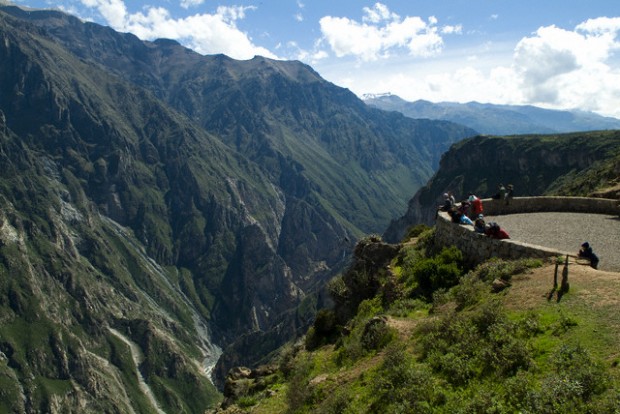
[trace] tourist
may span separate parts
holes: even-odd
[[[449,193],[444,193],[443,196],[444,196],[444,200],[443,204],[439,205],[437,208],[437,210],[435,218],[437,218],[439,211],[449,212],[454,206],[454,204],[450,197]]]
[[[447,193],[449,197],[452,204],[453,205],[457,204],[456,203],[456,200],[452,192],[450,191]]]
[[[461,214],[459,224],[462,224],[474,226],[474,224],[472,220],[465,214]]]
[[[461,201],[459,205],[457,207],[460,212],[464,215],[468,215],[470,208],[471,204],[467,199],[462,201]]]
[[[486,225],[483,214],[479,214],[476,219],[474,223],[474,228],[475,232],[484,234],[486,230]]]
[[[508,233],[503,229],[495,222],[491,222],[487,228],[485,232],[486,235],[492,238],[497,239],[510,239],[510,237]]]
[[[504,200],[506,195],[506,189],[502,183],[501,182],[498,186],[498,192],[494,195],[491,197],[494,199],[500,200]]]
[[[512,184],[510,184],[507,186],[507,190],[504,197],[505,203],[507,205],[509,205],[514,195],[514,189]]]
[[[581,247],[578,253],[578,257],[588,259],[590,262],[590,266],[595,269],[597,269],[599,261],[599,260],[598,256],[594,253],[592,248],[589,244],[588,242],[583,242],[585,243],[582,243]]]
[[[470,208],[469,217],[473,218],[477,218],[479,215],[483,213],[483,207],[482,200],[478,197],[472,193],[470,193],[469,196],[468,200],[471,204]]]

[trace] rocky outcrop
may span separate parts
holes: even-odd
[[[235,367],[231,369],[226,377],[224,389],[224,400],[221,405],[221,409],[215,412],[226,412],[239,398],[255,394],[265,390],[270,385],[274,383],[277,379],[275,375],[278,369],[277,366],[263,365],[253,369],[242,367]]]

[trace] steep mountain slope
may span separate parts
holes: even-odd
[[[157,397],[158,405],[170,412],[200,412],[217,401],[218,394],[207,376],[220,352],[211,343],[206,313],[197,306],[196,292],[187,288],[187,272],[162,267],[147,256],[129,230],[100,215],[88,200],[80,182],[84,179],[77,168],[60,168],[55,158],[18,137],[3,123],[0,127],[0,165],[2,177],[0,203],[0,371],[3,379],[0,394],[0,412],[153,412],[154,404],[140,388],[139,377]],[[142,353],[134,355],[125,342],[133,344]]]
[[[419,190],[410,201],[407,212],[400,218],[392,222],[385,234],[386,240],[397,241],[402,237],[406,228],[415,224],[433,222],[437,206],[442,203],[442,193],[452,191],[459,200],[466,197],[470,191],[481,197],[490,197],[495,194],[500,183],[514,185],[516,196],[539,195],[579,195],[590,194],[620,182],[620,131],[600,131],[557,135],[510,136],[503,137],[477,136],[454,145],[442,158],[440,168],[428,184]]]
[[[446,102],[436,103],[420,100],[413,102],[406,101],[395,95],[389,95],[365,96],[365,102],[370,105],[381,109],[400,112],[407,116],[417,119],[421,118],[452,121],[472,128],[483,134],[503,135],[556,133],[613,129],[620,129],[620,120],[582,111],[571,111],[551,110],[530,106],[504,105],[485,104],[474,102],[462,104]]]
[[[12,13],[28,19],[81,59],[97,63],[133,84],[144,87],[171,106],[264,168],[278,186],[290,187],[299,199],[310,193],[320,192],[323,196],[314,201],[343,214],[356,235],[375,231],[392,218],[403,201],[402,189],[421,187],[438,164],[439,158],[452,142],[476,134],[473,130],[445,122],[414,121],[397,115],[369,109],[349,91],[327,82],[309,67],[298,62],[275,61],[257,57],[249,61],[236,61],[225,56],[203,56],[190,51],[173,41],[142,42],[130,34],[121,35],[108,28],[81,22],[70,16],[54,12],[45,12],[45,18],[11,8]]]
[[[313,70],[297,62],[278,62],[257,58],[243,63],[221,56],[201,56],[169,41],[146,42],[57,12],[0,7],[0,102],[2,243],[0,351],[8,411],[53,411],[58,407],[86,407],[81,412],[150,412],[155,405],[140,388],[140,375],[161,408],[170,412],[202,412],[217,396],[204,375],[220,352],[211,342],[228,347],[228,359],[251,363],[312,321],[314,303],[310,293],[343,265],[351,241],[363,233],[380,230],[411,193],[428,179],[442,152],[452,143],[473,134],[472,130],[446,122],[418,121],[368,108],[350,92],[323,81]],[[254,334],[266,334],[263,347],[251,339]]]

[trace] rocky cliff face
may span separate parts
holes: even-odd
[[[404,204],[405,196],[426,181],[444,148],[474,131],[445,122],[418,121],[368,108],[351,93],[326,82],[300,62],[276,62],[261,58],[241,63],[223,56],[201,56],[169,41],[146,42],[57,12],[0,7],[0,196],[2,243],[0,247],[1,369],[8,380],[10,411],[53,411],[62,406],[82,412],[148,412],[159,406],[167,412],[201,412],[217,397],[205,374],[220,353],[213,343],[227,348],[227,360],[250,364],[311,322],[316,299],[310,294],[342,266],[353,241],[363,233],[379,230]],[[150,387],[153,400],[141,388],[139,377]]]
[[[408,226],[421,223],[431,224],[434,220],[436,208],[443,202],[442,194],[451,190],[458,200],[465,199],[470,191],[483,198],[495,195],[499,184],[514,184],[515,196],[587,194],[618,180],[620,173],[618,153],[620,148],[619,131],[603,131],[553,135],[498,137],[477,136],[454,145],[441,159],[440,168],[427,185],[417,191],[409,203],[406,213],[391,223],[385,234],[386,239],[392,241],[400,240]]]

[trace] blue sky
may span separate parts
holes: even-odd
[[[106,25],[122,32],[131,32],[143,39],[172,38],[202,54],[223,53],[237,59],[248,59],[257,54],[278,59],[300,60],[310,65],[326,79],[361,96],[366,93],[394,93],[409,101],[418,100],[464,102],[473,101],[503,104],[531,104],[543,107],[592,111],[605,115],[620,117],[620,6],[617,0],[386,0],[382,1],[338,0],[221,1],[208,0],[12,0],[16,4],[36,8],[57,8],[91,21]]]

